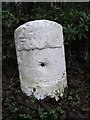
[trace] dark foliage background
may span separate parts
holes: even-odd
[[[49,118],[52,120],[62,119],[63,117],[67,119],[68,117],[73,119],[77,117],[80,118],[84,118],[88,119],[88,115],[90,111],[90,108],[88,103],[89,101],[90,94],[89,90],[90,68],[90,18],[90,3],[64,3],[60,2],[56,3],[23,3],[19,2],[17,3],[9,2],[4,3],[3,1],[2,6],[2,34],[3,56],[2,57],[3,61],[3,119],[6,120],[19,120],[23,119],[36,120],[45,120]],[[59,23],[63,26],[64,38],[65,51],[66,59],[67,74],[68,84],[68,91],[67,89],[64,98],[60,98],[58,109],[56,108],[55,108],[47,113],[47,109],[40,107],[36,100],[32,98],[33,99],[29,98],[22,93],[20,89],[17,64],[15,47],[14,38],[14,30],[19,26],[29,21],[35,20],[38,19],[46,19],[58,22]],[[39,106],[36,111],[31,109],[27,104],[29,104],[29,106],[33,105],[34,107]],[[22,101],[24,102],[24,105],[21,105]],[[54,107],[53,103],[52,104]],[[26,103],[26,108],[25,106]]]

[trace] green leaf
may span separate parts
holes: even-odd
[[[88,31],[88,27],[89,26],[85,25],[85,30]]]
[[[79,39],[83,38],[82,37],[82,34],[80,32],[78,35]]]

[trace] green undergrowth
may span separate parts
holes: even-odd
[[[90,77],[90,72],[89,74],[90,68],[89,62],[90,60],[90,39],[89,35],[90,31],[90,13],[89,9],[86,9],[87,7],[83,9],[75,7],[75,6],[70,8],[68,7],[53,7],[55,8],[44,6],[38,6],[38,3],[34,5],[35,7],[29,12],[31,13],[25,11],[22,9],[23,7],[21,3],[17,3],[16,8],[16,12],[12,11],[7,4],[7,8],[6,9],[3,5],[2,16],[2,43],[3,47],[2,51],[3,53],[2,57],[3,67],[3,98],[2,102],[3,108],[3,119],[1,120],[49,120],[47,119],[54,120],[58,120],[71,119],[69,118],[76,119],[86,119],[88,120],[88,115],[89,109],[88,104],[88,100],[90,97],[89,83]],[[21,91],[20,87],[18,70],[15,47],[14,36],[14,30],[19,26],[29,21],[35,20],[37,19],[45,19],[54,21],[62,25],[63,27],[64,36],[65,56],[66,60],[67,76],[68,89],[65,90],[64,96],[59,98],[58,102],[57,103],[54,99],[54,102],[52,102],[51,98],[49,103],[51,107],[48,110],[47,106],[45,109],[34,97],[28,97]],[[57,106],[55,105],[58,104]]]

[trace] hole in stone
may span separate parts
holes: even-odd
[[[36,88],[33,88],[33,92],[37,91],[36,90]]]
[[[45,63],[41,63],[41,66],[44,67],[45,65]]]

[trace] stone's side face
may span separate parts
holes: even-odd
[[[62,26],[59,24],[58,23],[46,20],[36,20],[34,21],[28,22],[22,25],[15,30],[15,40],[17,56],[20,78],[21,87],[22,91],[26,93],[28,96],[33,95],[38,99],[44,99],[46,96],[55,97],[57,101],[58,100],[58,96],[57,93],[61,95],[62,97],[65,86],[66,88],[67,86],[66,71],[65,60],[64,50],[63,39],[63,35]]]

